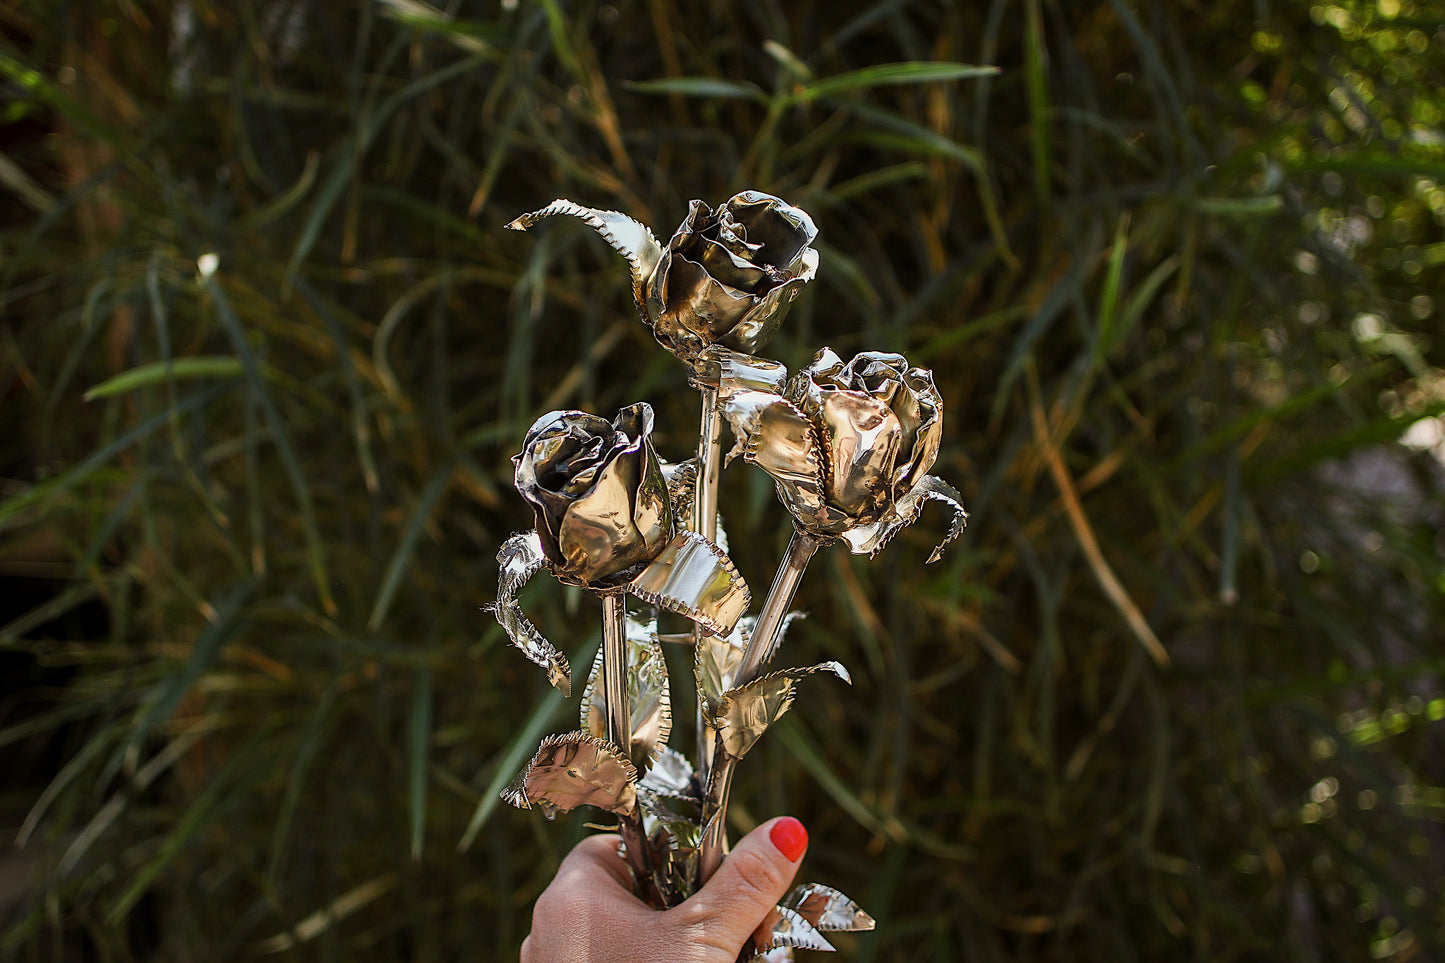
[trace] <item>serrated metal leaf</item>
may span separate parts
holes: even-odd
[[[782,669],[726,693],[715,707],[710,721],[721,738],[724,751],[736,759],[742,759],[770,725],[783,716],[791,706],[798,680],[822,671],[831,672],[850,684],[851,679],[845,667],[837,662],[831,661],[808,667]]]
[[[547,640],[525,616],[515,599],[522,588],[545,564],[540,538],[535,531],[512,535],[503,545],[497,555],[499,566],[497,599],[483,608],[494,615],[514,645],[532,661],[547,670],[549,682],[565,695],[570,695],[570,668],[566,657]]]
[[[821,932],[848,931],[868,931],[874,929],[876,921],[844,894],[835,889],[816,883],[796,885],[779,904],[796,912]]]
[[[627,591],[643,601],[691,619],[712,634],[725,634],[731,630],[751,600],[749,589],[729,558],[709,540],[696,532],[680,531],[653,561],[628,584]]]
[[[648,227],[640,222],[620,212],[587,208],[560,197],[544,208],[520,216],[506,225],[507,229],[524,231],[543,219],[557,215],[565,215],[581,219],[606,240],[609,245],[629,262],[634,298],[640,311],[644,311],[644,284],[656,269],[662,254],[662,248]]]
[[[524,772],[503,795],[507,801],[522,808],[539,806],[549,818],[582,805],[587,805],[627,816],[636,810],[638,773],[631,763],[609,743],[586,732],[570,732],[546,737]]]
[[[781,948],[798,948],[829,952],[835,949],[822,934],[800,915],[793,910],[778,906],[768,913],[751,938],[753,958]]]
[[[655,620],[643,622],[628,616],[625,625],[627,668],[625,675],[630,719],[631,744],[627,749],[630,760],[640,772],[647,772],[665,747],[671,732],[673,723],[665,658],[657,638]],[[600,739],[608,740],[608,709],[602,697],[599,677],[603,667],[603,651],[599,649],[583,696],[581,708],[581,727]]]

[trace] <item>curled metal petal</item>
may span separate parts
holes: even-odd
[[[570,695],[570,672],[567,659],[545,638],[525,616],[516,602],[516,595],[531,577],[546,566],[540,539],[536,531],[511,536],[498,551],[497,559],[500,564],[497,599],[483,608],[495,616],[512,642],[534,662],[547,670],[549,682],[565,695]]]
[[[656,622],[646,624],[629,617],[626,621],[627,668],[625,674],[630,722],[631,742],[627,749],[630,760],[639,772],[647,772],[663,750],[671,733],[672,719],[666,662],[656,636]],[[603,651],[599,649],[582,701],[581,726],[600,739],[608,739],[608,708],[602,696],[599,676],[603,668]]]
[[[629,583],[626,590],[644,601],[689,618],[713,634],[725,634],[730,631],[749,604],[751,597],[747,585],[726,555],[704,536],[694,532],[680,531],[646,568]]]
[[[822,934],[797,912],[782,906],[776,906],[764,919],[750,939],[754,958],[780,948],[797,948],[829,952],[835,949]]]
[[[791,890],[779,905],[796,912],[821,932],[848,931],[872,931],[875,927],[876,921],[853,901],[839,891],[817,883],[799,884]]]
[[[746,353],[754,353],[777,329],[788,305],[816,272],[819,256],[810,246],[816,235],[816,227],[807,213],[761,191],[742,191],[714,210],[700,200],[691,201],[688,214],[669,241],[652,276],[645,281],[645,312],[659,341],[692,366],[698,362],[700,352],[715,343]]]
[[[770,725],[783,716],[791,706],[798,680],[822,671],[832,672],[847,683],[852,681],[845,667],[834,660],[809,667],[784,669],[762,677],[726,693],[713,710],[711,720],[720,737],[723,750],[734,759],[742,759]]]
[[[631,272],[634,298],[640,309],[644,299],[644,282],[653,274],[662,255],[662,249],[649,228],[629,216],[613,211],[606,211],[583,207],[565,199],[556,199],[546,207],[520,216],[506,225],[507,229],[524,231],[543,219],[556,215],[566,215],[581,219],[599,233],[610,246],[628,260]]]
[[[586,732],[570,732],[546,737],[526,769],[502,795],[506,801],[520,808],[530,808],[535,804],[550,818],[584,804],[623,815],[630,815],[636,809],[638,773],[629,760],[609,743]]]

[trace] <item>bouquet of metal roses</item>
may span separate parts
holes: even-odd
[[[557,213],[583,219],[628,260],[637,310],[658,341],[681,361],[702,400],[696,456],[670,465],[652,447],[653,411],[644,401],[625,407],[611,419],[580,411],[550,411],[532,424],[514,461],[516,489],[534,510],[535,529],[512,537],[501,547],[497,600],[489,606],[511,639],[565,695],[572,689],[569,662],[523,614],[516,599],[523,585],[542,569],[601,598],[603,642],[581,698],[580,729],[547,737],[504,797],[519,808],[540,808],[549,817],[585,804],[615,815],[637,895],[659,909],[678,904],[705,883],[726,856],[726,812],[735,766],[791,704],[799,681],[819,671],[850,679],[837,661],[793,669],[769,666],[791,618],[788,607],[810,559],[822,546],[841,541],[854,553],[874,555],[932,499],[952,507],[952,523],[930,562],[967,522],[957,491],[928,472],[939,452],[944,408],[930,371],[910,365],[901,354],[867,351],[845,361],[826,347],[796,373],[756,355],[817,268],[816,229],[808,214],[769,194],[745,190],[715,209],[698,200],[664,247],[641,222],[560,199],[507,225],[519,231]],[[723,419],[736,439],[730,452],[769,474],[795,526],[763,606],[749,617],[750,591],[730,560],[718,525],[717,490]],[[823,932],[872,929],[873,920],[848,897],[824,885],[796,886],[756,931],[750,955],[790,960],[792,947],[832,950]],[[698,711],[696,761],[668,745],[673,723],[663,641],[691,644]],[[691,619],[691,635],[659,635],[659,609]]]

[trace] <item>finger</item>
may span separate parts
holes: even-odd
[[[737,843],[712,879],[679,907],[663,915],[688,931],[683,938],[736,955],[745,942],[788,890],[807,846],[807,832],[799,821],[791,817],[781,817],[760,825]]]
[[[564,875],[579,874],[590,880],[604,879],[614,882],[628,893],[632,892],[631,873],[619,852],[620,837],[615,834],[601,834],[587,837],[581,840],[564,859],[556,875],[560,880]]]

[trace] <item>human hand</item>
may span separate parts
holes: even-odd
[[[803,824],[791,817],[780,817],[756,827],[736,844],[711,880],[678,907],[657,912],[633,895],[629,868],[619,855],[617,835],[595,835],[582,840],[569,854],[534,905],[532,931],[521,946],[521,963],[735,963],[745,943],[790,887],[808,840]]]

